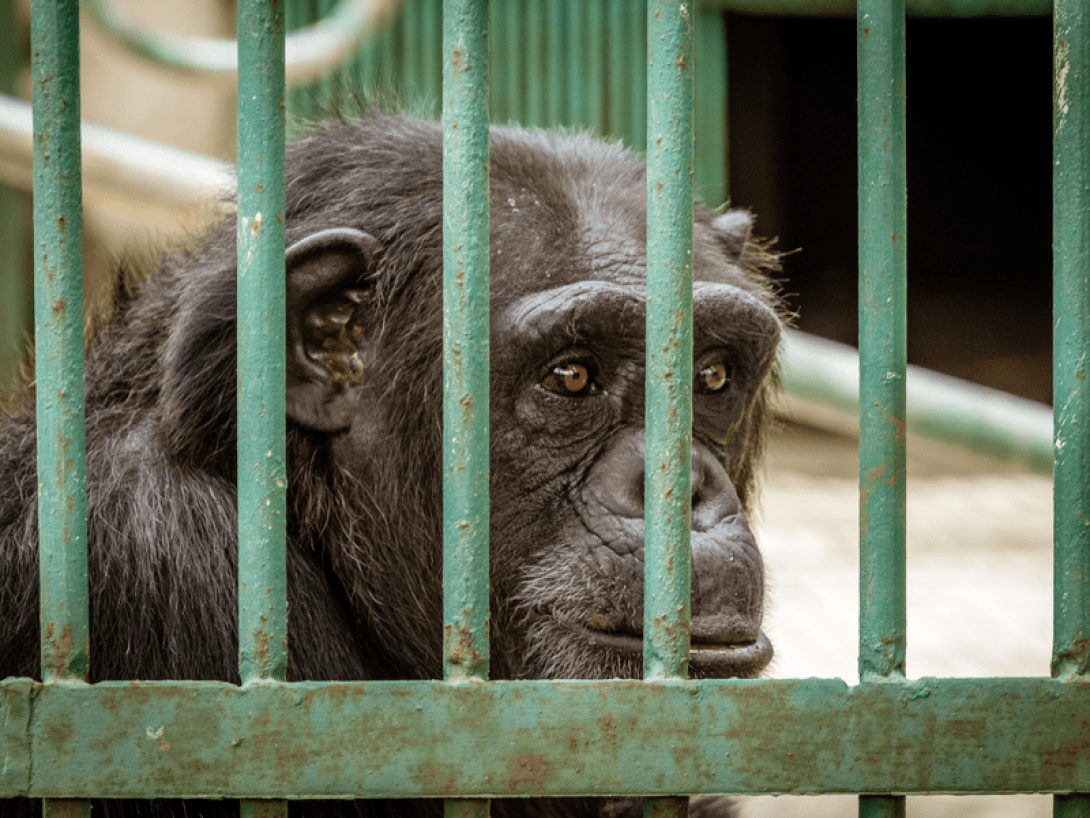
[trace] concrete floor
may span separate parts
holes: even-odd
[[[1051,479],[924,441],[909,439],[907,528],[908,676],[1048,676],[1052,633]],[[856,440],[785,424],[772,442],[757,526],[769,576],[771,603],[765,627],[778,652],[770,674],[777,678],[838,676],[851,684],[857,683],[858,484]],[[931,797],[909,798],[908,815],[1007,818],[1052,815],[1049,796]],[[743,798],[747,818],[856,815],[856,798],[849,796]]]

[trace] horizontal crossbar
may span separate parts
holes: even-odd
[[[474,796],[494,797],[714,793],[1056,793],[1090,789],[1090,683],[1047,679],[926,679],[909,682],[879,682],[850,687],[839,680],[769,680],[443,683],[413,682],[257,684],[242,688],[218,682],[60,683],[44,685],[23,679],[0,682],[0,797],[211,797],[308,798]]]

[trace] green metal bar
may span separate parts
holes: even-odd
[[[0,183],[0,283],[4,296],[0,301],[0,401],[18,386],[20,363],[32,330],[33,308],[33,293],[30,272],[30,235],[27,218],[30,201],[26,195],[12,187]],[[15,95],[24,58],[23,37],[25,33],[17,21],[16,8],[17,0],[0,0],[0,94]]]
[[[1055,94],[1053,187],[1054,231],[1053,249],[1054,283],[1055,530],[1053,676],[1086,675],[1090,670],[1090,391],[1086,379],[1090,345],[1090,12],[1080,0],[1058,0],[1055,9]]]
[[[251,68],[239,73],[238,112],[238,486],[239,527],[239,666],[242,683],[285,679],[287,658],[285,537],[286,531],[285,375],[284,156],[284,21],[280,6],[256,0],[239,2],[237,20],[240,64]]]
[[[587,5],[585,11],[587,18],[587,37],[584,43],[587,50],[586,59],[586,81],[588,93],[585,123],[598,135],[607,133],[605,100],[607,75],[605,65],[609,33],[606,27],[606,0],[600,0]]]
[[[905,670],[905,536],[906,290],[905,77],[904,0],[860,0],[857,27],[859,96],[858,106],[860,294],[859,311],[860,391],[860,606],[859,672],[862,682],[904,677]],[[859,818],[904,818],[904,796],[859,796]]]
[[[629,144],[636,151],[644,151],[647,146],[647,98],[648,94],[647,81],[648,52],[646,0],[637,0],[626,16],[627,23],[623,47],[627,56],[627,67],[622,75],[625,79],[622,85],[629,88],[630,119],[626,126],[626,132],[630,137]]]
[[[606,0],[608,4],[607,59],[606,79],[609,96],[608,107],[608,127],[602,131],[617,138],[625,137],[630,131],[631,112],[627,90],[628,83],[622,82],[622,78],[627,77],[626,21],[628,16],[632,15],[628,0]]]
[[[1053,182],[1054,362],[1053,366],[1055,443],[1054,500],[1054,623],[1052,675],[1065,680],[1085,682],[1090,670],[1090,391],[1086,379],[1090,342],[1090,11],[1082,0],[1056,0],[1054,11],[1054,142]],[[1084,781],[1079,789],[1083,794],[1054,798],[1055,818],[1085,818],[1090,815],[1090,781]]]
[[[905,478],[906,267],[905,240],[906,187],[905,183],[904,0],[871,0],[861,5],[858,23],[859,89],[860,369],[860,623],[859,672],[862,680],[905,674]]]
[[[695,793],[1067,793],[1085,786],[1090,777],[1086,716],[1090,711],[1090,685],[1042,678],[925,679],[849,686],[838,680],[539,681],[451,684],[442,682],[272,683],[244,688],[216,682],[112,682],[93,685],[41,685],[26,679],[0,682],[0,796],[185,797],[340,798],[353,797],[442,797],[452,791],[474,798]]]
[[[42,674],[45,681],[85,679],[89,662],[85,453],[83,351],[82,231],[78,3],[74,0],[36,0],[32,5],[32,64],[34,120],[34,180],[36,379],[39,534],[41,567]]]
[[[496,78],[505,74],[503,82],[508,96],[506,114],[494,113],[494,120],[503,122],[512,121],[528,122],[527,102],[525,90],[527,77],[526,67],[524,63],[527,51],[529,35],[523,25],[525,12],[521,3],[514,0],[507,0],[499,5],[503,13],[502,34],[498,34],[494,31],[493,36],[499,46],[498,53],[502,54],[504,65],[500,67],[494,67],[491,73]]]
[[[563,90],[557,88],[557,93],[565,102],[566,112],[565,121],[570,124],[584,126],[588,125],[588,97],[599,89],[591,83],[592,64],[601,56],[587,49],[586,15],[588,6],[599,4],[595,2],[588,3],[584,0],[564,0],[566,25],[561,39],[564,49],[566,80]]]
[[[526,22],[525,65],[527,110],[523,116],[524,124],[542,126],[548,123],[547,103],[545,91],[547,83],[543,81],[546,75],[545,39],[546,29],[545,0],[526,0]]]
[[[433,98],[433,102],[442,98],[442,79],[443,75],[441,39],[442,0],[421,0],[425,5],[422,23],[422,41],[427,44],[421,56],[428,92]],[[439,107],[433,104],[431,110],[437,114],[441,113]]]
[[[82,210],[80,127],[79,21],[77,0],[32,0],[31,23],[34,137],[33,186],[36,351],[35,355],[40,586],[41,660],[42,677],[45,682],[86,681],[89,667],[86,470],[84,398]],[[43,801],[43,818],[90,818],[89,801]]]
[[[906,0],[908,16],[964,18],[991,16],[1043,16],[1051,13],[1052,0]],[[700,0],[701,4],[716,7],[734,13],[744,13],[764,15],[839,16],[854,16],[858,10],[856,0]]]
[[[454,681],[487,679],[489,670],[488,623],[488,535],[489,521],[488,480],[489,264],[489,193],[487,0],[445,0],[444,9],[444,450],[444,678]]]
[[[644,639],[644,679],[687,678],[689,657],[692,387],[692,26],[685,0],[652,0],[648,4],[648,60],[647,253],[647,336],[645,496],[646,500]]]
[[[698,198],[713,208],[727,201],[728,135],[727,84],[727,37],[725,16],[721,10],[698,5],[696,9],[694,56],[695,62],[694,87],[695,184]]]
[[[488,0],[443,0],[443,144],[444,210],[443,223],[444,281],[443,498],[444,680],[463,683],[489,679],[489,501],[488,478],[489,454],[489,81]],[[490,812],[489,800],[446,800],[444,809],[446,818],[487,818]]]
[[[545,39],[545,73],[537,76],[545,79],[546,125],[555,126],[567,122],[567,102],[569,91],[567,83],[565,59],[565,48],[567,44],[565,33],[567,23],[564,0],[546,0],[547,28],[541,31]]]

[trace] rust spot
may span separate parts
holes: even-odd
[[[865,37],[869,37],[870,29],[869,27],[864,27],[863,32],[863,36]]]
[[[263,192],[264,188],[264,184],[260,182],[254,185],[254,192],[259,194]]]
[[[891,235],[891,240],[892,242],[896,242],[900,239],[899,233],[896,232]]]
[[[62,231],[66,231],[66,220],[63,215],[58,217],[57,222],[58,228]]]
[[[1085,378],[1085,371],[1083,370],[1078,370],[1076,373],[1076,378],[1080,380],[1084,380]]]
[[[253,637],[255,642],[254,657],[256,662],[263,664],[268,661],[269,651],[268,634],[260,629],[254,631]]]
[[[616,737],[616,722],[611,714],[607,714],[597,720],[600,728],[605,738],[610,741],[615,741]]]
[[[448,796],[453,794],[455,787],[455,780],[449,769],[444,765],[437,765],[433,763],[427,763],[416,766],[410,773],[410,777],[425,788],[435,787],[437,792],[443,796]]]
[[[508,765],[507,789],[512,792],[524,789],[537,789],[542,787],[547,779],[551,776],[551,768],[549,763],[541,754],[523,754],[510,761]]]
[[[687,62],[683,54],[679,54],[676,63],[676,67],[683,70],[686,66]]]
[[[664,183],[660,180],[659,180],[657,181],[656,182],[656,193],[661,193],[664,187]]]
[[[67,306],[66,299],[62,297],[52,302],[52,311],[54,316],[59,318],[66,314]]]
[[[452,63],[454,68],[456,69],[460,68],[461,64],[462,57],[462,53],[460,49],[455,49],[452,53]]]

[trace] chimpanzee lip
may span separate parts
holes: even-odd
[[[773,658],[773,648],[767,636],[761,630],[755,640],[735,643],[692,643],[690,649],[690,667],[694,670],[705,671],[717,677],[740,676],[753,676],[765,668]],[[641,654],[643,649],[642,635],[602,631],[573,623],[565,623],[569,629],[586,638],[590,646],[607,648],[627,653]]]

